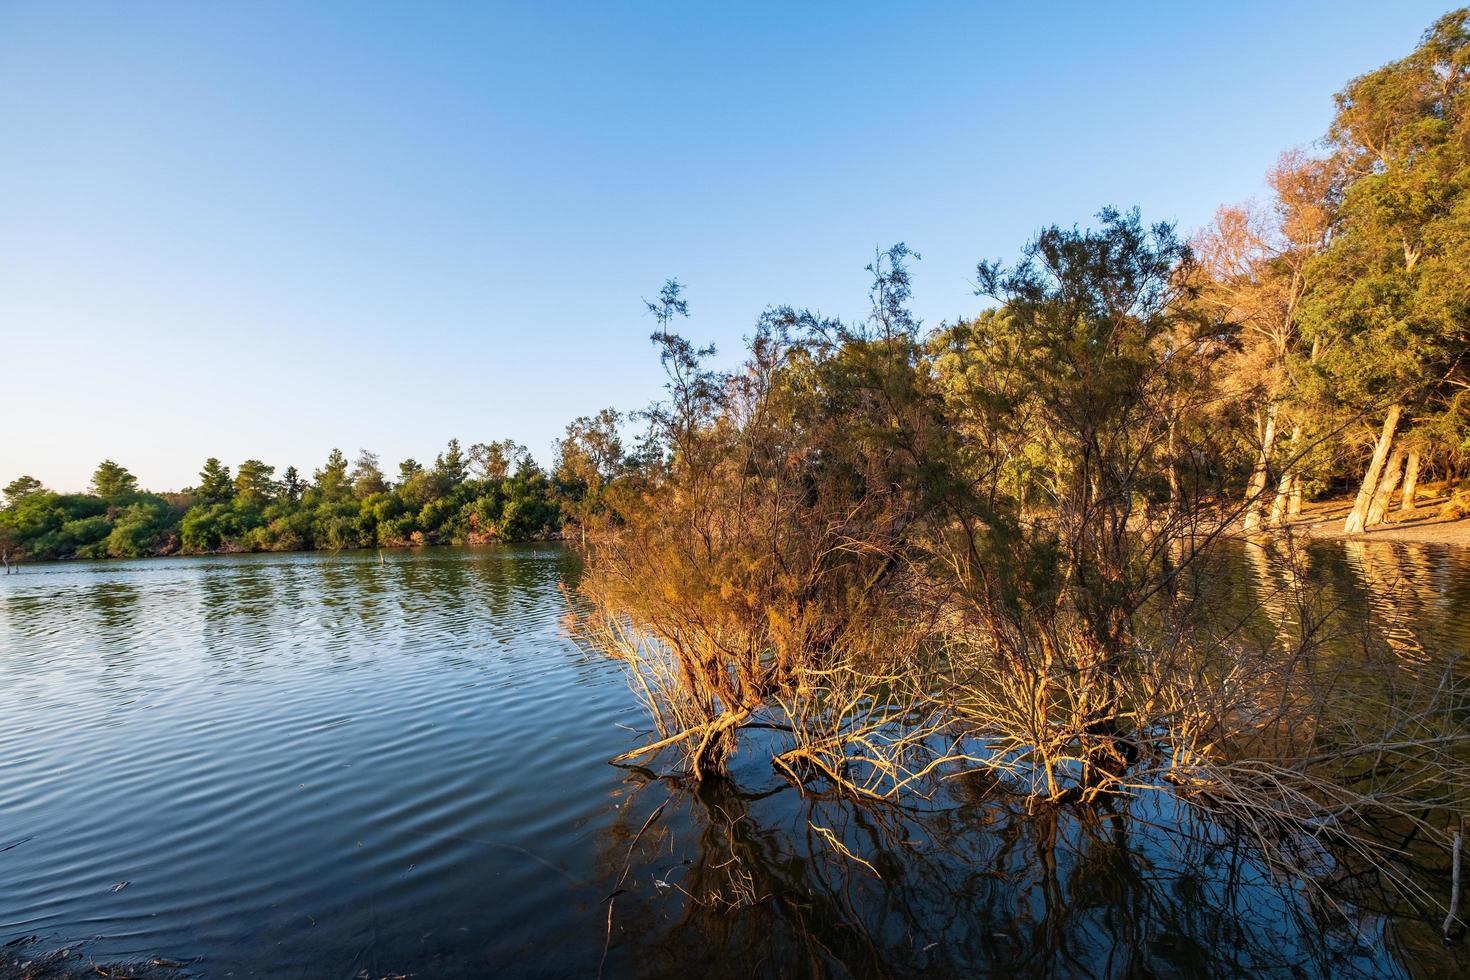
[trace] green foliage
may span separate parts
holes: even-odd
[[[473,444],[468,452],[469,463],[480,480],[493,483],[506,479],[530,456],[526,448],[509,439]],[[414,464],[411,459],[403,465]]]
[[[1372,412],[1396,401],[1427,430],[1457,432],[1459,422],[1434,418],[1447,412],[1463,418],[1462,394],[1467,380],[1466,350],[1470,345],[1470,13],[1462,8],[1439,19],[1410,56],[1356,78],[1337,97],[1337,113],[1328,137],[1341,191],[1330,245],[1311,265],[1301,322],[1318,355],[1300,367],[1310,395],[1323,407]]]
[[[603,488],[622,472],[626,464],[624,451],[619,432],[624,417],[612,408],[606,408],[593,417],[578,417],[567,426],[565,435],[556,445],[555,476],[571,513],[578,523],[585,523],[603,511]],[[679,286],[672,282],[664,290],[665,303],[677,299]],[[679,309],[688,309],[684,301],[679,301]],[[663,307],[649,307],[662,315]],[[678,340],[669,334],[663,334],[670,339]]]
[[[85,557],[102,557],[105,553],[104,539],[111,533],[111,522],[103,515],[95,515],[75,520],[66,521],[56,533],[54,543],[48,542],[51,548],[60,553],[70,553]]]
[[[180,531],[183,550],[193,553],[246,550],[247,534],[265,523],[261,512],[247,501],[238,499],[228,502],[196,505],[183,515]]]
[[[436,458],[434,470],[446,489],[456,486],[464,481],[467,475],[467,465],[457,438],[449,441],[446,451]]]
[[[280,486],[281,492],[285,500],[290,503],[298,502],[307,486],[300,478],[296,467],[288,466],[284,472]]]
[[[178,526],[179,514],[166,500],[155,495],[144,495],[123,509],[114,518],[103,546],[108,557],[135,558],[171,553],[179,546]]]
[[[333,448],[323,468],[314,472],[314,489],[321,498],[328,501],[335,501],[343,499],[350,495],[351,491],[348,475],[348,462],[340,450]]]
[[[22,498],[44,490],[41,482],[32,476],[22,475],[9,483],[3,490],[7,504],[13,505],[19,502]]]
[[[92,495],[58,494],[47,491],[39,491],[26,495],[0,512],[0,525],[12,547],[22,556],[33,559],[65,557],[75,554],[78,548],[94,543],[109,533],[105,516],[107,505],[105,501]]]
[[[110,460],[104,460],[98,467],[92,478],[92,488],[95,495],[105,499],[117,499],[137,491],[137,479],[125,468]]]
[[[388,491],[388,484],[381,469],[379,456],[365,449],[360,451],[351,475],[354,494],[360,499]]]
[[[274,498],[279,488],[273,479],[275,468],[255,459],[249,459],[240,464],[234,483],[235,493],[241,502],[249,506],[258,508],[263,506]]]
[[[6,486],[6,506],[0,510],[0,549],[22,559],[137,557],[166,554],[359,548],[542,538],[561,530],[562,497],[522,448],[508,440],[476,446],[476,468],[498,478],[473,479],[457,441],[452,441],[429,471],[408,460],[400,469],[403,479],[394,487],[384,477],[374,454],[363,450],[350,472],[345,456],[335,449],[308,488],[290,466],[279,483],[273,479],[275,468],[255,458],[243,461],[232,480],[229,467],[212,457],[204,463],[198,488],[168,497],[140,492],[130,473],[110,461],[100,466],[94,484],[106,494],[59,494],[46,491],[34,477],[20,477]],[[503,472],[511,459],[519,465],[513,474]]]
[[[250,531],[244,539],[249,550],[268,551],[293,551],[308,550],[314,547],[311,512],[297,506],[297,501],[286,500],[272,505],[266,508],[262,516],[265,524]]]
[[[195,491],[196,498],[205,503],[212,504],[228,501],[235,494],[235,487],[230,475],[229,467],[225,466],[216,457],[209,457],[200,472],[200,482]]]

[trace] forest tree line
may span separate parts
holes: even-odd
[[[307,478],[291,465],[281,471],[257,458],[243,461],[233,470],[215,457],[204,461],[197,485],[172,494],[144,491],[128,468],[106,459],[97,467],[88,493],[54,493],[31,476],[21,476],[4,487],[5,505],[0,511],[0,545],[11,559],[134,557],[240,551],[292,551],[542,539],[559,534],[567,515],[576,515],[588,493],[589,456],[614,436],[618,416],[606,410],[597,416],[577,419],[557,446],[556,463],[550,473],[538,466],[526,449],[510,440],[476,443],[465,449],[455,439],[426,467],[410,457],[390,477],[375,454],[364,449],[351,461],[337,449]]]

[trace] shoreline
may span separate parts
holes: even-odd
[[[1386,523],[1356,534],[1346,534],[1341,529],[1355,501],[1350,497],[1334,498],[1305,504],[1300,515],[1282,526],[1264,532],[1271,535],[1291,533],[1304,534],[1312,540],[1381,543],[1407,543],[1436,545],[1470,549],[1470,517],[1447,517],[1442,514],[1444,506],[1452,497],[1448,492],[1420,495],[1420,501],[1413,511],[1391,510]],[[1237,536],[1246,537],[1237,530]]]
[[[438,547],[480,547],[498,545],[540,544],[568,542],[570,538],[563,529],[552,532],[524,538],[506,539],[484,537],[477,540],[421,541],[400,541],[387,544],[338,548],[270,549],[224,548],[205,551],[178,550],[134,556],[115,556],[109,555],[82,557],[74,554],[47,558],[18,558],[13,555],[8,558],[9,574],[18,574],[22,566],[40,566],[81,562],[109,562],[150,561],[159,559],[220,557],[242,555],[291,555],[357,553],[413,550]],[[4,569],[0,569],[0,577],[7,573]]]

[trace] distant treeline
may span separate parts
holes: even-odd
[[[0,548],[12,559],[132,557],[241,551],[290,551],[540,539],[556,536],[587,499],[589,452],[604,442],[618,419],[611,411],[575,421],[557,447],[557,463],[551,473],[539,467],[524,448],[508,440],[474,444],[464,451],[456,439],[427,467],[410,458],[399,464],[395,480],[384,473],[377,455],[364,449],[353,462],[335,448],[308,481],[291,465],[283,471],[254,458],[240,463],[234,473],[216,457],[205,460],[196,486],[171,494],[141,490],[134,475],[112,459],[97,466],[89,493],[54,493],[31,476],[21,476],[4,487],[5,505],[0,511]]]

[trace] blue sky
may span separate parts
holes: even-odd
[[[1260,195],[1262,174],[1281,150],[1319,137],[1345,80],[1409,51],[1445,1],[1275,3],[666,4],[312,3],[0,3],[0,484],[26,472],[59,489],[83,488],[98,460],[111,456],[158,490],[191,484],[204,457],[257,458],[310,472],[333,446],[429,460],[447,439],[517,438],[549,463],[551,442],[570,418],[609,405],[637,408],[658,394],[661,379],[642,302],[670,275],[686,282],[693,313],[686,331],[732,360],[760,309],[777,302],[861,315],[871,251],[903,239],[924,256],[915,269],[916,309],[931,324],[978,310],[970,282],[977,259],[1010,257],[1041,224],[1083,222],[1102,205],[1131,206],[1194,230],[1222,203]]]

